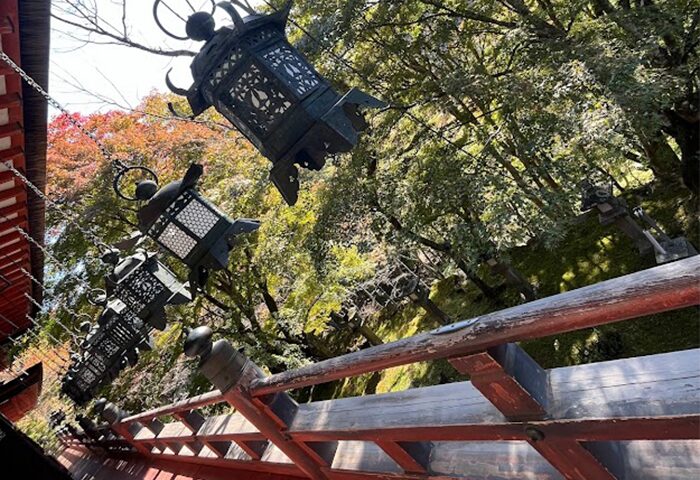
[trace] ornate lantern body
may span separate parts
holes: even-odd
[[[206,283],[208,271],[226,268],[232,243],[236,236],[257,230],[260,225],[257,221],[246,219],[231,220],[195,189],[203,170],[200,165],[192,165],[182,180],[170,183],[158,191],[138,213],[140,231],[151,238],[159,245],[189,267],[191,271],[189,280],[191,285],[202,286]]]
[[[92,399],[99,388],[116,378],[120,371],[128,365],[135,365],[139,351],[151,350],[150,327],[138,318],[134,316],[116,314],[109,308],[104,311],[97,324],[91,329],[82,345],[83,354],[73,359],[73,363],[63,379],[61,391],[79,405],[83,405]]]
[[[133,316],[159,330],[163,330],[166,326],[165,313],[165,305],[178,305],[190,302],[192,297],[185,284],[180,283],[178,279],[165,265],[158,261],[155,254],[140,250],[134,254],[118,262],[114,268],[112,273],[106,277],[106,292],[108,300],[106,314],[115,315]]]
[[[312,170],[319,170],[325,165],[325,155],[350,151],[358,142],[358,133],[368,127],[359,111],[360,107],[383,107],[384,103],[354,88],[342,97],[331,86],[289,42],[284,33],[291,3],[284,10],[268,16],[252,15],[242,18],[230,3],[222,2],[217,5],[225,9],[232,18],[234,25],[216,30],[210,14],[198,13],[190,17],[187,24],[188,36],[194,40],[206,40],[205,44],[190,66],[195,84],[188,90],[178,89],[168,81],[168,85],[175,93],[186,95],[195,117],[212,105],[253,143],[262,154],[274,163],[270,177],[288,204],[293,205],[297,201],[299,185],[296,164]]]

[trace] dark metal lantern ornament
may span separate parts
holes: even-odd
[[[185,284],[180,283],[176,276],[163,264],[156,258],[156,254],[139,249],[136,253],[121,260],[113,255],[106,255],[102,258],[110,261],[114,266],[112,273],[105,277],[106,289],[106,298],[103,302],[106,308],[105,315],[132,315],[155,328],[161,330],[166,327],[165,306],[170,305],[181,305],[192,301],[192,295]]]
[[[239,235],[257,230],[261,224],[257,221],[246,219],[231,220],[207,199],[200,195],[196,188],[197,183],[203,172],[202,165],[191,165],[182,180],[170,183],[161,189],[151,197],[144,196],[140,199],[149,201],[138,211],[139,227],[142,233],[150,237],[159,245],[188,266],[191,270],[190,285],[202,287],[206,282],[209,270],[217,270],[227,268],[229,261],[229,253],[235,238]],[[143,185],[139,184],[137,191],[138,196]],[[148,193],[151,188],[143,188]]]
[[[173,92],[187,97],[195,118],[212,105],[252,142],[261,153],[274,163],[270,177],[288,204],[293,205],[297,202],[299,185],[297,165],[313,170],[320,170],[324,165],[326,155],[350,151],[358,142],[358,133],[368,126],[360,112],[360,107],[381,108],[385,103],[356,89],[352,89],[344,96],[340,96],[314,68],[289,42],[285,34],[291,2],[281,11],[267,16],[256,14],[241,17],[229,0],[217,4],[230,15],[234,25],[216,30],[212,15],[201,11],[189,17],[186,28],[189,39],[206,42],[191,64],[194,84],[187,90],[174,87],[166,76],[166,83]]]
[[[132,366],[136,364],[140,352],[153,349],[150,335],[151,327],[128,311],[118,314],[108,307],[104,311],[95,325],[91,326],[81,346],[82,353],[71,357],[72,364],[62,381],[61,391],[79,405],[83,405],[93,398],[101,386],[113,381],[126,366]]]

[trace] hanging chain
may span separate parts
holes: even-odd
[[[0,60],[4,61],[13,70],[32,88],[44,97],[47,102],[62,113],[70,123],[93,141],[96,145],[102,154],[112,165],[113,169],[120,170],[128,167],[122,161],[114,157],[96,135],[85,127],[82,123],[75,119],[71,113],[56,100],[40,85],[4,52],[0,50]]]
[[[63,324],[58,318],[54,317],[53,320],[65,331],[69,334],[71,339],[73,343],[77,346],[79,345],[78,339],[78,335],[73,331]],[[32,297],[26,293],[23,294],[37,309],[44,310],[44,305],[40,304]],[[75,316],[80,315],[68,307],[62,305],[61,307],[69,313]]]
[[[106,147],[97,137],[94,133],[90,131],[80,122],[73,117],[68,110],[64,107],[47,92],[29,75],[19,66],[4,52],[0,50],[0,59],[13,69],[28,85],[42,95],[46,100],[50,104],[63,113],[71,124],[92,140],[96,145],[105,159],[109,161],[115,174],[129,167],[121,161],[112,156]],[[48,205],[62,212],[71,224],[79,230],[84,235],[104,251],[108,246],[92,232],[86,229],[72,216],[63,211],[63,206],[53,201],[36,186],[29,179],[10,163],[4,165],[40,198]]]
[[[44,255],[51,260],[59,265],[62,265],[62,262],[58,259],[45,247],[38,242],[25,231],[16,225],[14,230],[18,231],[21,236],[37,248],[41,250]],[[71,272],[70,268],[67,268],[68,273],[67,274],[75,279],[84,287],[88,289],[92,289],[91,285],[77,274]]]
[[[55,209],[63,214],[65,219],[78,230],[88,239],[95,243],[95,245],[103,251],[110,249],[100,238],[91,231],[82,226],[75,216],[68,213],[64,210],[64,206],[52,200],[27,178],[26,176],[10,163],[5,163],[4,166],[10,170],[17,177],[40,198],[49,206]]]

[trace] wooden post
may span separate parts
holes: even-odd
[[[191,357],[197,356],[201,357],[200,370],[222,393],[222,397],[252,424],[296,465],[305,475],[314,480],[329,480],[320,467],[329,465],[332,457],[324,458],[302,442],[293,441],[286,431],[297,410],[298,404],[286,393],[278,393],[254,399],[250,392],[251,381],[266,376],[261,369],[225,340],[220,340],[212,344],[211,340],[212,332],[206,327],[201,327],[189,333],[185,347],[185,353]],[[240,446],[250,455],[259,458],[262,454],[258,445],[246,444]],[[337,442],[326,442],[332,444]]]
[[[548,381],[547,374],[529,355],[516,344],[504,344],[477,354],[449,359],[450,363],[461,373],[470,375],[472,384],[510,421],[540,420],[545,418],[548,398]],[[596,457],[574,438],[548,435],[546,427],[528,427],[524,428],[530,444],[568,480],[616,480],[614,476],[600,463]]]
[[[543,419],[546,413],[547,393],[547,374],[533,359],[516,344],[505,344],[477,354],[449,359],[450,363],[461,373],[470,375],[472,384],[511,421],[522,421]]]
[[[535,290],[529,282],[521,273],[508,263],[491,258],[486,261],[486,264],[491,268],[492,272],[503,277],[507,285],[511,287],[516,288],[527,301],[534,301],[537,297]]]
[[[419,282],[417,283],[414,291],[408,297],[422,307],[426,312],[430,316],[442,325],[449,325],[452,321],[449,316],[436,305],[429,297],[430,293],[427,289],[422,287]]]
[[[126,425],[120,423],[122,419],[126,418],[129,415],[112,403],[108,403],[104,407],[102,414],[103,419],[108,422],[112,431],[118,436],[122,438],[144,456],[151,456],[151,450],[139,442],[134,441],[134,435],[142,428],[147,428],[138,423],[133,423],[127,427]]]

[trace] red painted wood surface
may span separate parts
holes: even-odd
[[[5,317],[0,316],[0,343],[10,334],[27,329],[31,324],[25,316],[31,312],[31,306],[24,294],[32,294],[33,285],[24,281],[26,277],[21,270],[31,271],[31,264],[29,256],[29,243],[17,234],[16,228],[27,230],[27,219],[28,215],[26,186],[1,164],[9,162],[20,171],[25,172],[23,113],[21,98],[22,88],[20,79],[13,71],[1,67],[0,76],[4,77],[5,90],[0,89],[0,112],[8,112],[0,124],[0,268],[2,276],[11,279],[11,284],[3,289],[0,284],[0,311]],[[18,4],[17,0],[0,0],[0,37],[2,48],[16,63],[21,64],[20,49]]]
[[[92,480],[297,480],[304,477],[249,471],[237,471],[227,468],[203,465],[186,464],[159,459],[145,459],[136,457],[106,458],[101,458],[81,448],[74,447],[67,450],[59,457],[59,462],[69,469],[75,478],[88,478]]]

